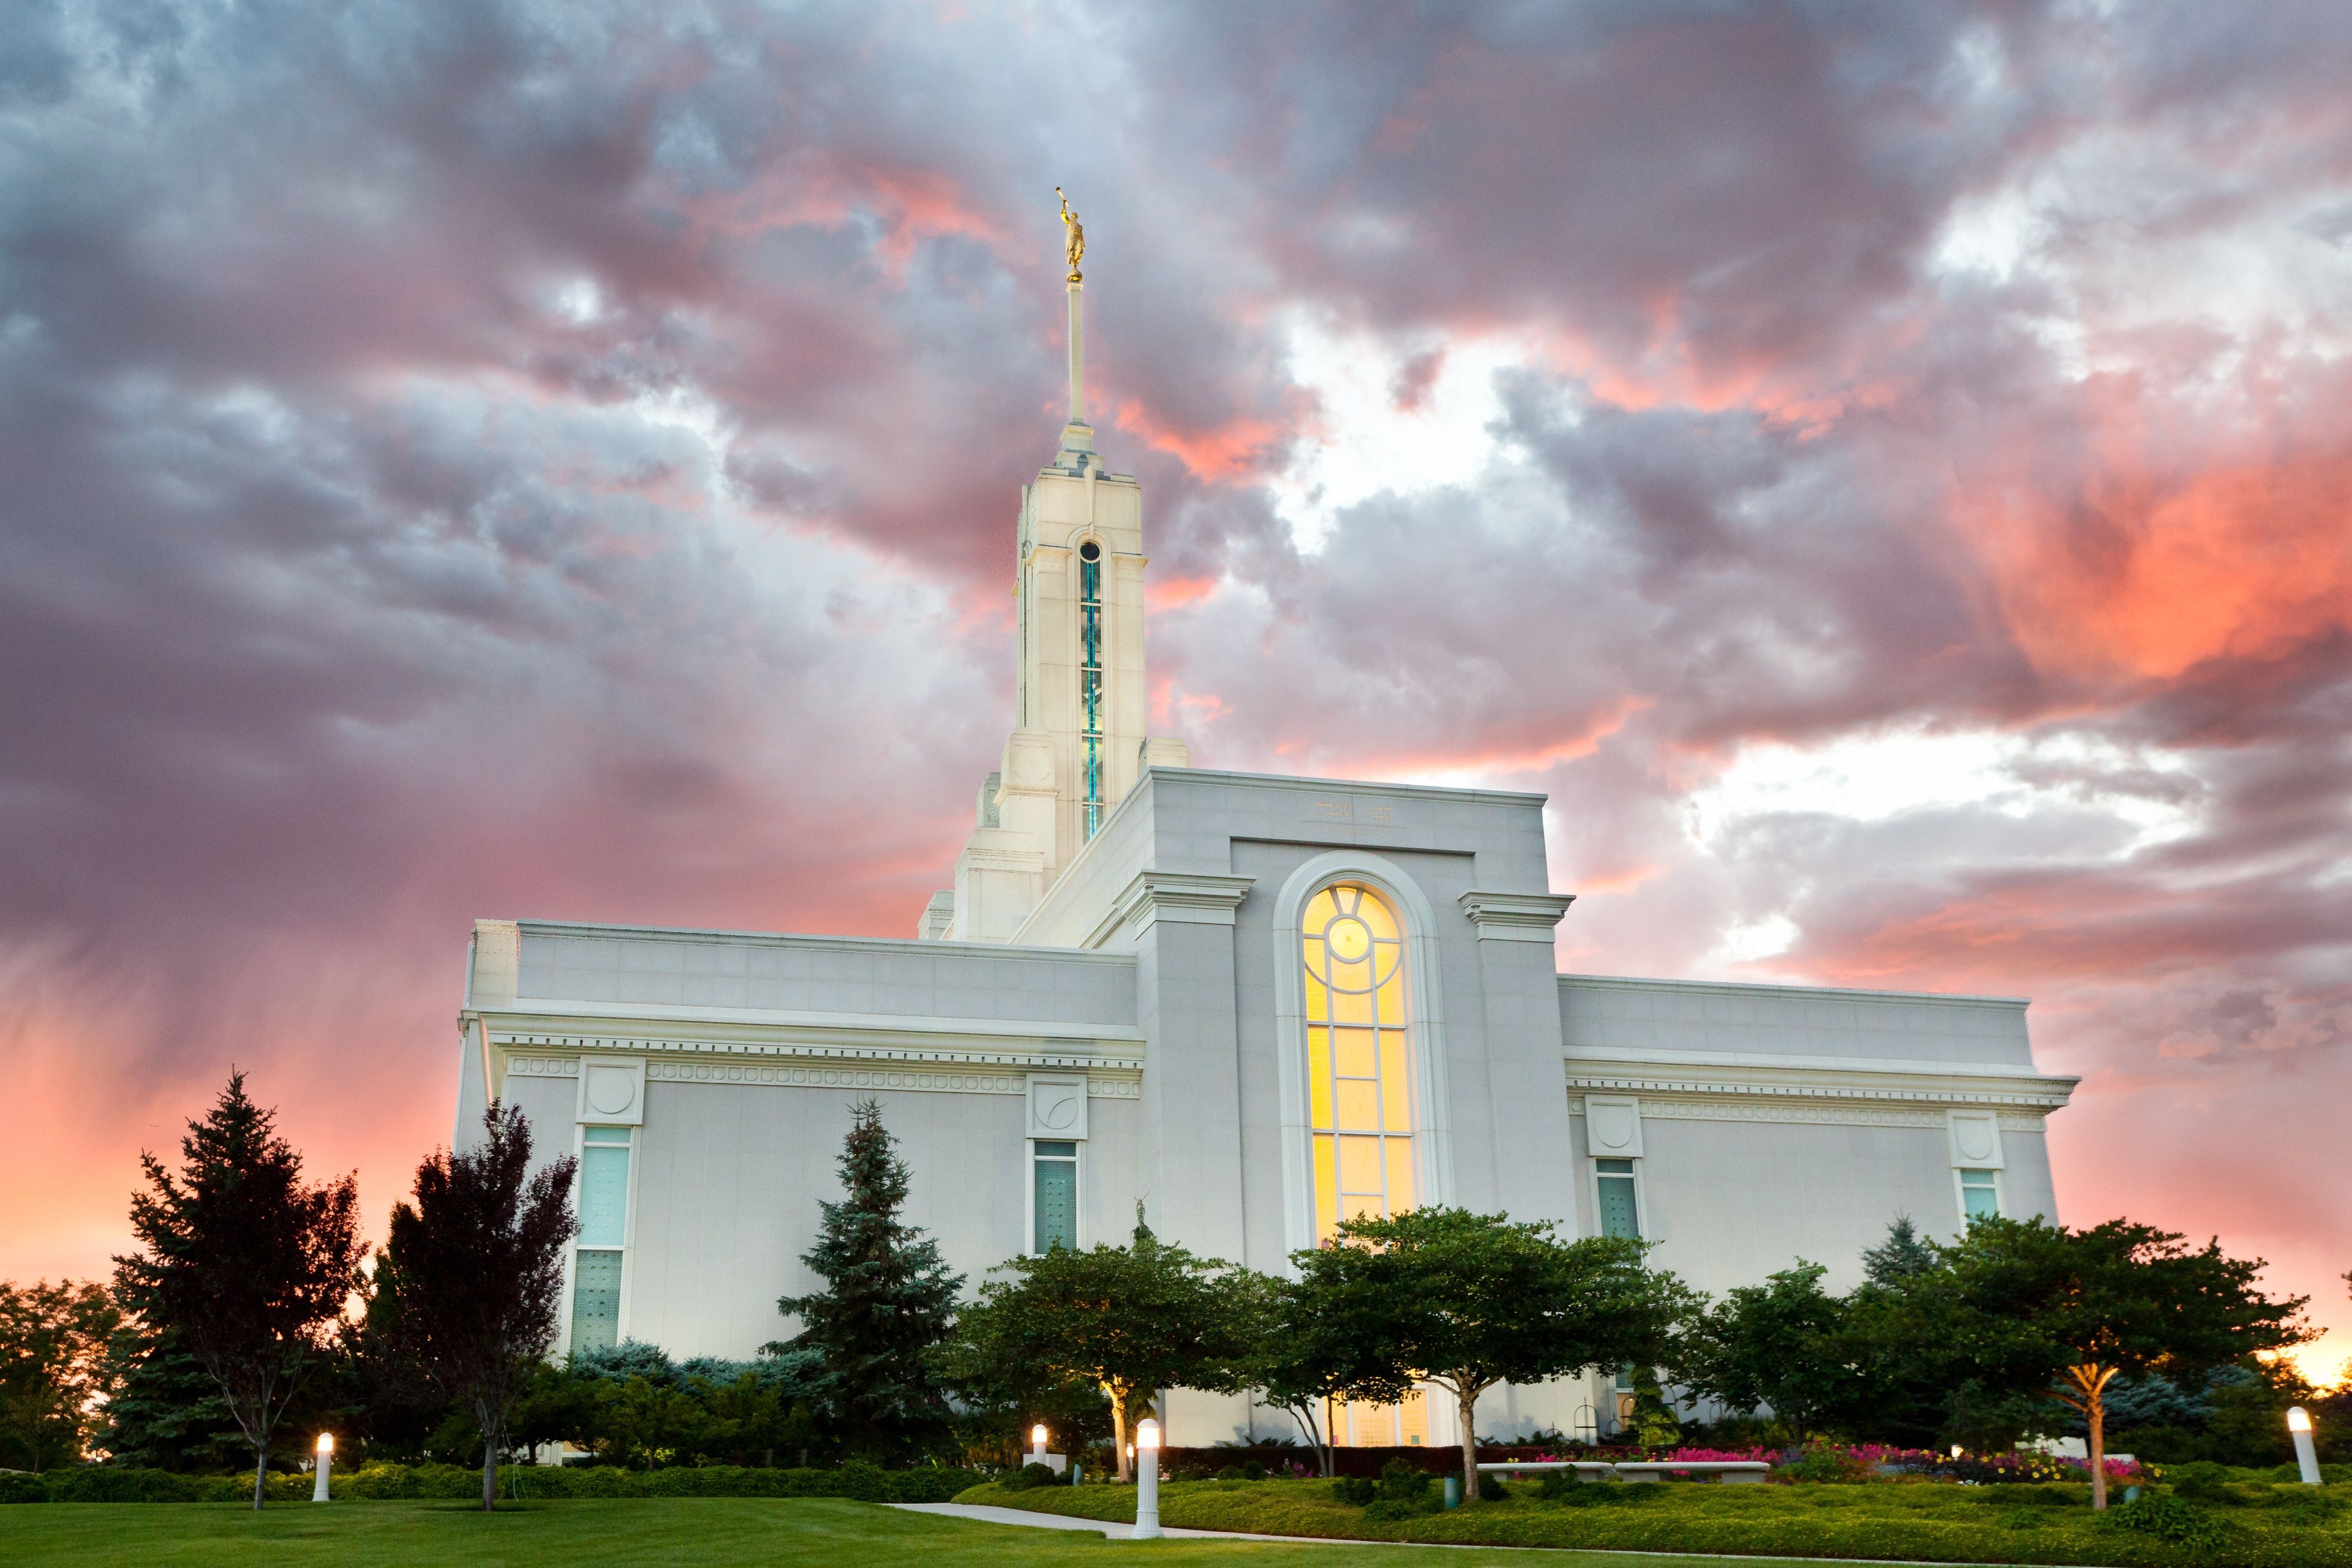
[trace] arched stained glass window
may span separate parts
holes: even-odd
[[[1340,1219],[1360,1215],[1392,1215],[1416,1205],[1403,940],[1395,913],[1379,893],[1361,884],[1341,883],[1320,891],[1307,902],[1301,920],[1307,1049],[1309,1119],[1312,1138],[1318,1241],[1328,1241]]]

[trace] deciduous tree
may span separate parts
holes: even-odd
[[[130,1222],[142,1250],[116,1258],[116,1299],[156,1331],[169,1331],[213,1379],[255,1456],[254,1508],[262,1508],[270,1436],[305,1376],[321,1359],[353,1289],[362,1247],[357,1236],[357,1194],[353,1176],[311,1187],[301,1180],[301,1158],[274,1130],[273,1116],[246,1096],[244,1075],[234,1072],[215,1107],[189,1128],[177,1176],[151,1154],[141,1155],[149,1190],[134,1194]]]
[[[1013,1277],[984,1283],[980,1300],[958,1321],[961,1357],[984,1365],[1029,1368],[1057,1382],[1087,1384],[1100,1388],[1111,1405],[1114,1448],[1121,1481],[1132,1475],[1126,1435],[1139,1405],[1166,1388],[1231,1386],[1242,1347],[1217,1276],[1229,1266],[1159,1239],[1144,1222],[1139,1203],[1136,1227],[1127,1247],[1101,1245],[1081,1251],[1060,1247],[1012,1260],[1000,1269]]]
[[[1292,1255],[1300,1275],[1304,1306],[1338,1357],[1335,1382],[1351,1396],[1394,1403],[1424,1383],[1450,1392],[1460,1414],[1465,1497],[1478,1497],[1474,1407],[1480,1394],[1499,1383],[1532,1384],[1596,1366],[1649,1365],[1667,1358],[1674,1331],[1692,1304],[1691,1295],[1673,1276],[1646,1268],[1642,1242],[1605,1237],[1562,1242],[1549,1222],[1511,1222],[1506,1216],[1431,1206],[1384,1218],[1362,1217],[1341,1222],[1330,1245]]]
[[[20,1468],[37,1472],[52,1465],[80,1460],[94,1417],[93,1406],[109,1391],[107,1351],[121,1316],[105,1289],[94,1283],[62,1280],[53,1286],[44,1281],[25,1288],[0,1281],[0,1453],[12,1452]]]
[[[1960,1240],[1939,1250],[1943,1266],[1928,1298],[1937,1310],[1938,1338],[1959,1366],[1994,1391],[2052,1394],[2082,1412],[2087,1426],[2095,1508],[2105,1509],[2105,1390],[2118,1373],[2157,1372],[2177,1382],[2199,1380],[2217,1367],[2303,1342],[2312,1336],[2299,1318],[2307,1298],[2270,1299],[2254,1286],[2263,1262],[2228,1258],[2213,1241],[2201,1250],[2188,1247],[2180,1235],[2117,1219],[2081,1231],[2032,1220],[1979,1219]]]
[[[1225,1281],[1229,1319],[1244,1342],[1234,1380],[1242,1388],[1255,1388],[1266,1403],[1287,1413],[1317,1456],[1320,1473],[1328,1478],[1335,1472],[1328,1419],[1329,1400],[1342,1392],[1341,1381],[1350,1359],[1345,1347],[1332,1342],[1328,1327],[1300,1282],[1238,1270]]]
[[[1853,1406],[1859,1392],[1858,1377],[1846,1337],[1848,1303],[1821,1289],[1824,1267],[1801,1261],[1796,1268],[1771,1275],[1764,1285],[1736,1288],[1695,1317],[1678,1345],[1674,1367],[1679,1382],[1738,1412],[1768,1405],[1801,1438],[1831,1413]]]
[[[436,1150],[417,1167],[411,1201],[396,1205],[374,1279],[378,1300],[394,1303],[386,1316],[394,1353],[442,1397],[462,1405],[482,1436],[482,1506],[487,1512],[496,1505],[497,1467],[514,1400],[534,1364],[544,1357],[558,1331],[566,1245],[578,1232],[570,1195],[577,1161],[565,1155],[533,1171],[531,1131],[520,1110],[494,1101],[484,1114],[482,1142],[467,1151]]]

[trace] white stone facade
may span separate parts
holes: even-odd
[[[1556,974],[1550,938],[1572,900],[1549,889],[1542,796],[1193,770],[1181,743],[1145,735],[1142,495],[1133,479],[1104,470],[1076,418],[1019,510],[1020,699],[1001,770],[980,791],[973,836],[910,941],[478,921],[463,1013],[457,1136],[470,1138],[491,1096],[524,1109],[546,1153],[584,1155],[575,1322],[688,1354],[746,1355],[789,1331],[773,1303],[813,1284],[803,1266],[856,1100],[876,1099],[912,1171],[910,1211],[972,1285],[1066,1215],[1079,1246],[1124,1238],[1139,1201],[1156,1229],[1202,1252],[1273,1272],[1318,1235],[1300,957],[1302,910],[1334,883],[1374,889],[1402,923],[1412,1186],[1420,1200],[1556,1221],[1568,1235],[1595,1235],[1631,1214],[1662,1265],[1713,1292],[1810,1259],[1843,1287],[1898,1213],[1934,1235],[1957,1232],[1969,1205],[2055,1216],[2042,1125],[2074,1083],[2035,1070],[2021,1001]],[[1482,1432],[1612,1424],[1606,1392],[1580,1380],[1491,1395]],[[1087,833],[1079,552],[1092,544],[1099,572],[1100,826]],[[1242,1400],[1178,1394],[1169,1403],[1171,1443],[1291,1433],[1288,1418]],[[1451,1412],[1431,1403],[1428,1441],[1455,1441]]]

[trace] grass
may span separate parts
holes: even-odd
[[[983,1524],[836,1500],[667,1499],[552,1501],[504,1507],[494,1516],[449,1501],[275,1505],[260,1512],[221,1504],[39,1504],[0,1508],[0,1561],[15,1568],[355,1568],[446,1565],[456,1568],[576,1568],[583,1563],[701,1568],[804,1564],[840,1568],[921,1563],[926,1568],[1107,1568],[1148,1551],[1156,1562],[1252,1568],[1338,1568],[1360,1556],[1321,1546],[1171,1540],[1151,1544],[1108,1542],[1092,1533]],[[1380,1568],[1626,1568],[1626,1561],[1573,1553],[1407,1550],[1381,1552]],[[1699,1568],[1696,1558],[1645,1559],[1640,1568]]]
[[[2103,1518],[2089,1511],[2087,1485],[1965,1487],[1925,1482],[1747,1486],[1592,1484],[1570,1501],[1541,1502],[1530,1488],[1507,1500],[1391,1522],[1369,1522],[1362,1509],[1339,1502],[1328,1481],[1164,1482],[1160,1495],[1163,1525],[1285,1535],[1607,1550],[2006,1563],[2116,1565],[2121,1568],[2352,1568],[2352,1487],[2232,1486],[2200,1501],[2169,1500],[2170,1523],[2192,1526],[2187,1542],[2128,1528],[2117,1512]],[[957,1500],[1110,1521],[1133,1519],[1132,1489],[1104,1486],[1006,1492],[983,1485]]]

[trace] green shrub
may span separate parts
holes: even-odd
[[[1499,1501],[1507,1500],[1513,1495],[1511,1489],[1500,1476],[1481,1476],[1480,1480],[1480,1497],[1482,1501]]]
[[[2180,1497],[2148,1493],[2137,1500],[2109,1510],[2108,1521],[2112,1525],[2151,1536],[2196,1553],[2210,1552],[2227,1541],[2228,1531],[2209,1511]]]
[[[1365,1507],[1375,1501],[1379,1494],[1379,1483],[1371,1479],[1358,1477],[1342,1477],[1333,1482],[1333,1495],[1341,1502],[1351,1506]]]
[[[1416,1499],[1382,1498],[1376,1500],[1366,1509],[1363,1517],[1367,1522],[1392,1522],[1423,1516],[1442,1511],[1442,1505],[1434,1497],[1423,1496]]]
[[[1214,1479],[1229,1481],[1261,1481],[1268,1478],[1265,1465],[1253,1461],[1225,1466],[1215,1473]]]
[[[1056,1476],[1051,1467],[1042,1462],[1033,1462],[1024,1466],[1020,1470],[1003,1479],[999,1483],[1004,1490],[1027,1490],[1058,1484],[1060,1478]]]
[[[1378,1484],[1378,1496],[1381,1500],[1396,1501],[1416,1501],[1427,1499],[1437,1478],[1431,1473],[1401,1458],[1391,1458],[1383,1467]]]
[[[0,1505],[47,1501],[47,1489],[40,1476],[16,1472],[0,1473]]]
[[[1541,1500],[1556,1502],[1566,1500],[1567,1494],[1584,1486],[1580,1473],[1572,1469],[1543,1472],[1537,1485],[1537,1495]]]
[[[89,1465],[48,1473],[45,1492],[49,1501],[62,1502],[119,1503],[123,1502],[187,1502],[213,1500],[205,1478],[186,1477],[162,1470]],[[249,1496],[249,1479],[243,1483]]]
[[[961,1492],[983,1479],[980,1472],[940,1467],[925,1467],[911,1469],[888,1472],[896,1500],[902,1502],[942,1502],[950,1500]]]

